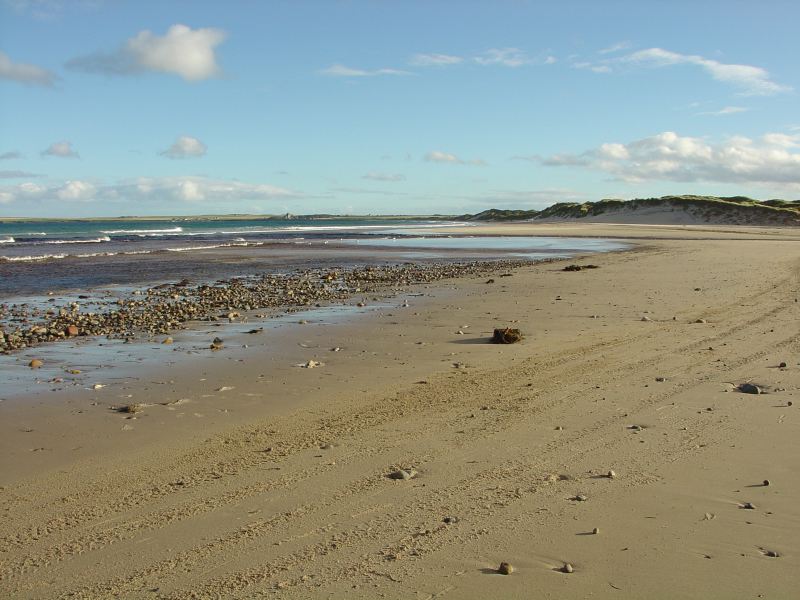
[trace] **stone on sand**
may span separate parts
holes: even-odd
[[[391,479],[400,480],[408,480],[413,478],[417,476],[417,471],[413,469],[397,469],[388,474],[387,477]]]
[[[744,383],[737,386],[737,388],[740,392],[750,394],[762,394],[763,390],[757,385],[750,383]]]
[[[514,566],[507,562],[501,562],[497,571],[499,574],[506,575],[510,575],[514,570]]]
[[[499,328],[494,330],[491,342],[498,344],[511,344],[519,342],[522,338],[522,335],[519,329],[509,328]]]

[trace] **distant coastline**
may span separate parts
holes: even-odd
[[[771,199],[762,201],[743,196],[722,196],[672,195],[655,198],[605,199],[595,202],[569,202],[555,203],[542,210],[530,209],[506,209],[490,208],[476,213],[423,215],[417,214],[364,214],[360,215],[319,213],[313,214],[225,214],[129,216],[70,218],[0,217],[0,224],[70,222],[75,223],[124,222],[249,221],[315,221],[338,220],[359,221],[380,220],[385,221],[423,219],[429,221],[542,221],[569,220],[653,224],[717,224],[740,225],[800,225],[800,200]]]
[[[18,217],[0,217],[0,224],[23,223],[78,222],[123,222],[140,221],[163,222],[190,221],[242,221],[257,220],[280,221],[305,220],[333,220],[337,219],[360,220],[405,220],[414,219],[437,220],[451,220],[453,215],[402,215],[398,214],[384,215],[311,214],[307,215],[284,214],[280,215],[262,214],[249,214],[237,213],[235,214],[212,214],[163,216],[159,215],[100,217],[70,218]]]

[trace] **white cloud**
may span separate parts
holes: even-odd
[[[376,172],[370,172],[362,176],[362,179],[377,181],[390,182],[394,182],[405,181],[406,179],[405,175],[401,174],[386,173]]]
[[[73,149],[71,142],[67,141],[53,142],[50,146],[41,153],[44,156],[51,156],[63,158],[79,158],[78,152]]]
[[[321,71],[322,74],[335,77],[366,77],[386,75],[409,75],[412,74],[406,71],[389,68],[384,68],[372,70],[367,70],[349,67],[339,64],[335,64]]]
[[[204,202],[209,204],[253,200],[271,200],[295,198],[300,195],[287,189],[266,184],[253,184],[230,180],[221,180],[195,176],[174,176],[176,177],[141,178],[104,185],[99,185],[84,181],[72,180],[53,185],[43,185],[27,182],[13,186],[0,186],[0,202],[27,201],[31,200],[50,201],[80,201],[136,203],[154,202],[161,205],[165,202]]]
[[[468,165],[479,166],[484,166],[488,163],[481,159],[464,160],[453,154],[440,151],[431,151],[425,155],[424,159],[429,162],[448,164]]]
[[[771,80],[769,72],[762,68],[749,65],[723,63],[697,55],[688,55],[677,53],[659,48],[648,48],[633,53],[615,60],[624,63],[656,68],[678,65],[692,65],[700,67],[718,81],[740,88],[745,95],[771,95],[792,89]]]
[[[56,74],[51,71],[35,65],[22,63],[14,63],[6,53],[0,51],[0,79],[9,80],[28,85],[35,85],[47,87],[53,87],[58,78]]]
[[[26,14],[36,19],[45,21],[55,19],[59,17],[68,9],[79,9],[92,10],[98,8],[103,4],[103,0],[4,0],[4,3],[20,14]]]
[[[597,52],[600,54],[610,54],[625,50],[631,47],[631,43],[627,41],[623,41],[602,49]]]
[[[748,108],[739,106],[727,106],[715,111],[709,111],[698,113],[698,115],[719,116],[723,116],[745,112],[749,110]]]
[[[605,144],[580,154],[561,154],[538,160],[546,166],[581,166],[602,171],[626,182],[666,181],[687,182],[701,181],[740,184],[768,185],[800,190],[800,135],[769,133],[756,140],[741,136],[730,138],[722,142],[713,143],[701,138],[681,136],[673,132],[665,132],[625,144],[613,143]]]
[[[177,75],[188,81],[199,81],[219,76],[221,72],[216,60],[215,48],[225,40],[227,34],[222,30],[211,28],[192,29],[186,25],[176,24],[169,28],[165,35],[159,36],[147,30],[142,31],[125,43],[123,47],[112,53],[97,52],[70,60],[65,64],[68,68],[81,71],[109,75],[127,75],[150,71]]]
[[[162,197],[185,201],[197,201],[222,202],[242,200],[267,200],[271,199],[296,197],[298,194],[287,189],[266,184],[253,184],[230,180],[220,180],[196,176],[178,177],[140,178],[134,182],[116,185],[113,190],[122,197],[133,197],[141,199],[156,199]]]
[[[160,154],[169,158],[178,159],[201,157],[205,155],[207,151],[207,146],[198,139],[191,136],[179,136],[173,144],[167,149],[161,152]]]
[[[45,186],[37,184],[30,182],[25,183],[21,184],[17,187],[22,194],[29,195],[36,195],[43,192],[47,189]]]
[[[10,151],[0,154],[0,160],[3,160],[18,159],[22,157],[21,153],[17,151]]]
[[[37,198],[48,189],[44,186],[30,182],[26,182],[13,186],[0,186],[0,204],[5,204],[20,200],[25,201]]]
[[[516,48],[504,48],[500,49],[494,48],[488,50],[481,55],[474,57],[474,61],[481,65],[487,66],[490,65],[498,65],[515,68],[531,63],[533,60],[526,55],[524,51]]]
[[[581,62],[575,62],[570,65],[574,68],[579,69],[589,70],[596,73],[609,73],[613,70],[608,65],[602,64],[593,63],[586,61]]]
[[[84,201],[92,199],[97,191],[95,187],[92,183],[78,180],[73,180],[63,183],[65,184],[56,190],[56,195],[60,200],[71,201]]]
[[[446,66],[458,64],[463,62],[463,57],[444,54],[417,54],[412,57],[410,62],[412,65],[425,67],[428,66]]]

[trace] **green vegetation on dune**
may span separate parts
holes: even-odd
[[[473,215],[467,214],[456,217],[460,220],[498,221],[520,221],[533,219],[539,215],[541,211],[531,210],[513,210],[489,209]]]
[[[604,216],[610,218],[616,215],[622,217],[633,214],[637,211],[683,212],[701,222],[712,224],[787,225],[796,226],[800,225],[800,201],[775,200],[759,201],[742,196],[722,197],[685,195],[632,200],[606,199],[596,202],[583,202],[557,203],[541,211],[531,210],[510,210],[490,209],[474,215],[465,215],[461,218],[468,220],[489,221],[509,221],[555,219],[584,219],[592,217]]]

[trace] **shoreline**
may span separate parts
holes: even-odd
[[[794,239],[793,231],[752,239],[685,239],[648,240],[629,230],[636,249],[518,267],[511,277],[471,277],[421,284],[353,319],[293,323],[270,330],[247,348],[227,348],[179,367],[168,364],[95,390],[76,389],[53,401],[1,403],[2,507],[8,517],[0,534],[0,589],[12,597],[222,597],[411,597],[441,593],[457,598],[521,597],[535,585],[543,597],[656,597],[667,588],[673,597],[786,597],[798,584],[797,459],[792,449],[800,417],[795,415],[800,383],[797,340],[800,250],[769,238]],[[520,327],[526,339],[509,347],[486,344],[493,326]],[[753,380],[770,392],[759,396],[740,394],[728,384]],[[141,413],[125,415],[111,409],[122,402],[146,404]],[[396,467],[420,472],[408,482],[385,478]],[[598,264],[600,269],[563,272],[569,262]],[[516,567],[510,577],[495,575],[502,560]],[[558,572],[566,561],[576,566],[573,575]],[[295,366],[311,359],[323,364],[311,369]]]

